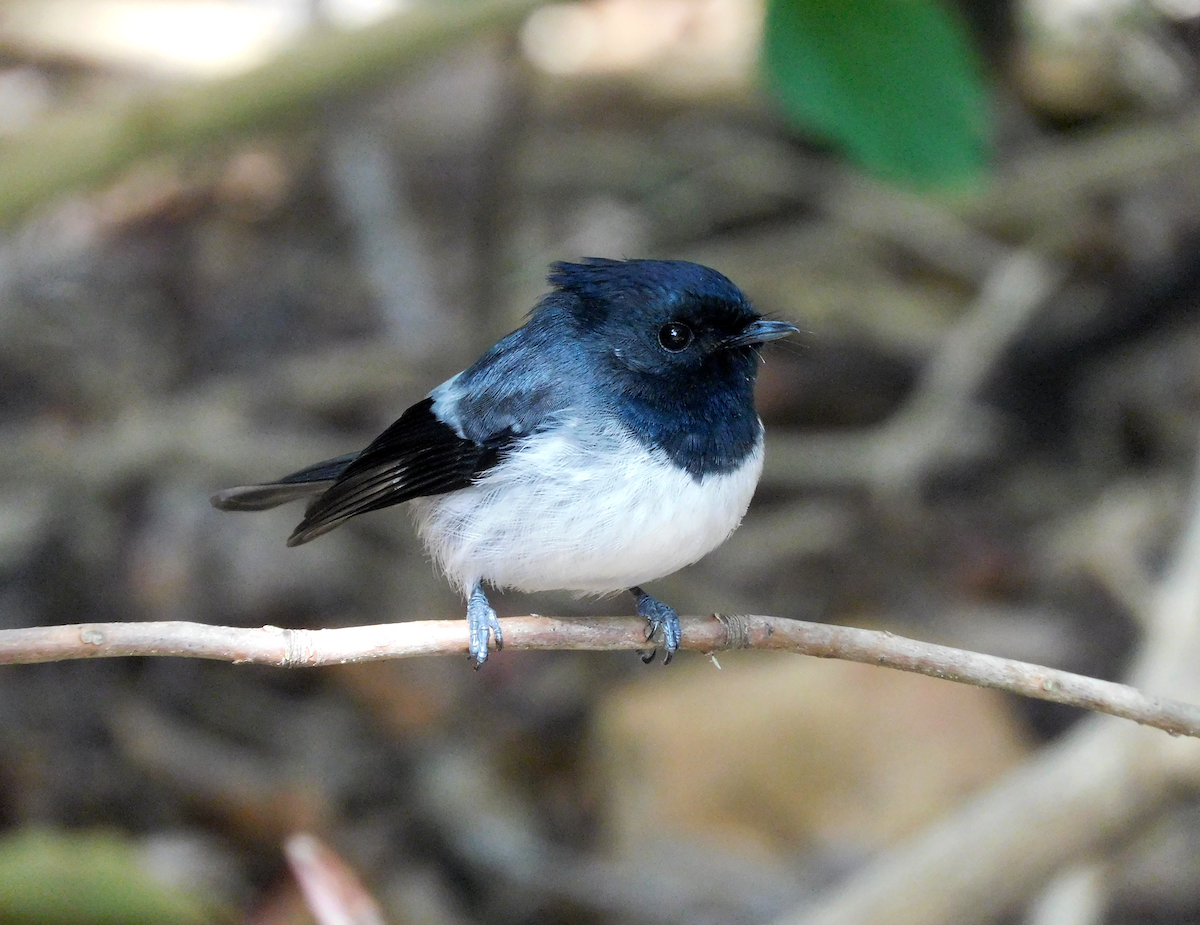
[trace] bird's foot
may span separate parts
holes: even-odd
[[[670,663],[681,642],[681,629],[678,615],[675,610],[651,596],[638,587],[634,587],[629,590],[637,598],[637,608],[639,615],[646,619],[648,623],[646,637],[648,641],[661,632],[664,650],[663,665]],[[638,651],[642,661],[647,664],[653,660],[658,650],[656,649]]]
[[[469,657],[474,658],[476,669],[482,667],[489,655],[489,635],[494,638],[497,652],[503,648],[502,632],[496,612],[490,605],[481,587],[476,584],[468,599],[466,616],[469,626]]]

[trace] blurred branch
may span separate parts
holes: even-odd
[[[1006,254],[991,267],[972,306],[945,338],[937,354],[928,361],[917,384],[901,410],[886,423],[868,432],[769,436],[764,479],[769,484],[800,487],[865,485],[893,498],[912,494],[937,469],[993,453],[1000,439],[1000,421],[976,400],[981,386],[1037,310],[1054,294],[1065,274],[1063,267],[1027,249]]]
[[[162,398],[154,403],[127,405],[114,421],[72,427],[57,421],[36,420],[0,427],[0,468],[6,480],[61,480],[90,489],[101,488],[178,460],[196,462],[227,473],[283,471],[293,469],[296,459],[319,455],[334,456],[349,449],[345,444],[279,428],[265,431],[251,423],[257,410],[288,408],[323,414],[365,400],[383,399],[412,389],[423,376],[409,364],[400,362],[391,345],[367,344],[359,346],[341,345],[332,350],[278,360],[254,372],[217,377],[198,390],[177,398]]]
[[[1147,124],[1100,129],[1091,134],[1082,133],[1060,143],[1049,145],[1015,159],[982,194],[966,197],[950,205],[963,219],[1022,236],[1038,229],[1079,224],[1080,201],[1104,193],[1110,194],[1145,183],[1147,177],[1184,165],[1200,156],[1200,113],[1192,112],[1181,117]]]
[[[408,788],[408,799],[420,808],[421,820],[439,832],[449,850],[479,876],[537,896],[540,903],[561,902],[575,909],[575,920],[638,923],[642,925],[749,925],[764,922],[812,894],[824,875],[819,863],[808,864],[746,851],[743,844],[670,839],[641,845],[624,845],[618,853],[575,849],[547,836],[544,825],[528,808],[528,802],[512,790],[514,783],[496,771],[494,753],[481,741],[465,746],[460,742],[429,750],[419,764],[416,780]],[[669,851],[671,864],[662,864],[663,850]]]
[[[1110,902],[1113,883],[1112,871],[1101,863],[1092,863],[1069,869],[1054,879],[1029,910],[1024,925],[1102,925]]]
[[[1200,756],[1195,741],[1168,739],[1105,717],[1092,717],[953,815],[885,853],[818,903],[779,919],[775,925],[869,925],[886,920],[891,925],[983,925],[1031,899],[1063,868],[1091,859],[1129,835],[1184,788],[1200,783]],[[1193,486],[1191,518],[1177,546],[1171,567],[1158,589],[1141,653],[1132,673],[1134,683],[1192,701],[1200,695],[1200,561],[1200,479]]]
[[[903,248],[943,273],[982,285],[998,264],[1011,255],[1009,246],[975,227],[941,202],[867,177],[856,170],[840,170],[834,180],[825,186],[820,200],[826,212],[833,218],[858,232]]]
[[[872,484],[878,489],[890,494],[913,492],[947,454],[945,449],[976,433],[983,448],[998,442],[1000,427],[976,400],[980,388],[1013,340],[1023,331],[1033,315],[1058,288],[1065,271],[1031,251],[1018,251],[997,263],[987,277],[972,308],[949,333],[938,352],[926,366],[914,390],[902,410],[881,429],[871,462]]]
[[[240,838],[273,842],[299,829],[327,827],[335,817],[331,796],[309,778],[264,757],[245,745],[235,745],[190,724],[132,695],[110,704],[105,712],[105,730],[128,763],[152,779],[167,781],[182,791],[211,818],[219,820],[226,831],[238,833]]]
[[[285,844],[285,855],[303,894],[307,908],[319,925],[384,925],[385,920],[377,902],[364,886],[354,870],[328,846],[315,836],[305,833],[298,833],[289,837]]]
[[[43,200],[72,188],[102,182],[137,159],[155,153],[193,149],[241,133],[260,131],[311,116],[322,103],[356,93],[424,60],[448,45],[495,26],[514,23],[534,5],[532,0],[481,0],[469,3],[442,3],[425,5],[372,26],[352,31],[327,30],[314,35],[265,65],[245,74],[166,95],[77,112],[49,120],[6,146],[0,164],[0,225],[12,224]]]
[[[1200,707],[1145,694],[1130,687],[1036,665],[904,638],[885,632],[756,615],[716,615],[712,617],[681,617],[684,649],[705,653],[744,648],[784,651],[888,667],[1108,713],[1175,734],[1200,737]],[[227,627],[184,622],[98,623],[0,630],[0,664],[26,664],[85,658],[133,656],[178,656],[289,667],[310,667],[403,657],[466,654],[467,630],[463,620],[411,622],[319,630]],[[645,650],[645,621],[632,617],[568,618],[527,616],[502,619],[506,648],[524,650]]]

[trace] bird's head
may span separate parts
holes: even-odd
[[[759,345],[798,331],[791,323],[763,319],[736,285],[718,271],[694,263],[682,261],[588,259],[582,263],[554,263],[548,280],[559,292],[571,297],[566,306],[581,334],[608,359],[615,371],[628,371],[642,378],[664,378],[677,383],[733,376],[753,381]]]

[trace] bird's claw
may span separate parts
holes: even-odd
[[[682,633],[678,615],[674,609],[652,597],[641,589],[636,587],[629,590],[637,597],[637,609],[640,616],[647,620],[646,640],[651,640],[661,632],[664,651],[663,664],[669,664],[680,646]],[[648,650],[638,650],[643,663],[649,664],[653,660],[657,652],[657,648]]]
[[[481,588],[476,586],[468,599],[466,616],[469,626],[469,657],[474,658],[476,670],[488,660],[490,638],[494,638],[497,652],[503,648],[502,630],[496,613],[489,603]]]

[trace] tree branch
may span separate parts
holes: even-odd
[[[240,134],[258,132],[312,117],[321,104],[359,92],[427,59],[451,44],[494,27],[515,25],[532,7],[532,0],[482,0],[474,3],[438,4],[411,10],[368,27],[351,31],[328,30],[305,40],[253,71],[169,94],[69,113],[45,121],[6,146],[0,169],[0,226],[12,224],[45,199],[70,188],[102,182],[140,157],[163,152],[186,151]]]
[[[817,657],[847,660],[907,671],[1107,713],[1176,734],[1200,737],[1200,707],[1147,694],[1131,687],[1031,664],[913,640],[886,632],[755,615],[718,615],[711,617],[682,617],[683,648],[706,653],[743,648],[785,651]],[[320,630],[228,627],[184,622],[76,624],[0,631],[0,665],[121,656],[177,656],[288,667],[307,667],[416,656],[466,654],[467,632],[463,620],[410,622]],[[629,650],[646,648],[643,620],[632,617],[565,618],[521,616],[501,620],[506,648],[522,650]]]

